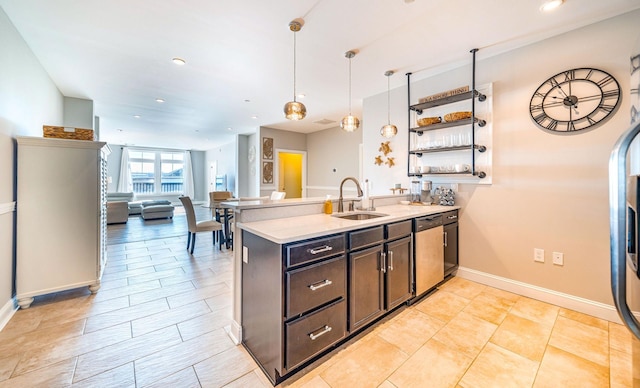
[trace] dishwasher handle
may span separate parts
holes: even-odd
[[[419,232],[439,226],[443,224],[442,215],[431,215],[433,216],[428,216],[415,219],[415,232]]]

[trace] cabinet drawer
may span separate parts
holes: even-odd
[[[285,324],[285,366],[289,370],[308,360],[316,354],[344,338],[346,334],[346,301],[343,299],[314,313],[304,316],[304,317]]]
[[[349,233],[349,237],[350,249],[355,249],[371,245],[382,242],[384,240],[383,225],[371,228],[357,231]]]
[[[450,211],[443,213],[442,212],[442,217],[443,225],[452,224],[450,223],[458,222],[458,210],[452,210],[454,211]]]
[[[344,252],[345,246],[344,235],[340,234],[319,239],[296,244],[286,245],[286,254],[287,266],[290,267],[305,263],[340,254]]]
[[[310,310],[340,297],[344,297],[346,293],[346,258],[343,254],[342,256],[305,267],[289,271],[285,274],[286,280],[286,316],[289,318]]]
[[[412,219],[404,221],[386,225],[386,239],[391,240],[407,236],[411,234],[412,230]]]

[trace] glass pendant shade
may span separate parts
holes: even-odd
[[[353,132],[358,128],[360,124],[360,120],[356,117],[351,115],[347,115],[349,116],[346,116],[341,120],[340,127],[344,130],[348,132]]]
[[[342,119],[340,123],[340,128],[347,132],[353,132],[358,129],[360,124],[360,120],[356,117],[351,115],[351,59],[356,55],[356,51],[347,51],[344,56],[349,59],[349,114]]]
[[[380,133],[383,137],[387,138],[391,138],[395,136],[396,135],[398,130],[396,126],[391,124],[386,124],[388,125],[385,125],[381,128]]]
[[[383,74],[387,76],[388,84],[387,97],[388,119],[388,123],[381,128],[380,132],[381,136],[386,138],[390,138],[394,137],[397,133],[397,126],[390,124],[390,77],[395,73],[390,70]]]
[[[294,34],[293,68],[293,95],[294,97],[292,101],[286,103],[283,110],[285,115],[285,118],[291,120],[295,120],[295,121],[304,119],[306,116],[306,109],[305,105],[300,102],[296,102],[296,32],[300,31],[302,27],[301,19],[290,22],[289,27]]]
[[[286,103],[284,109],[285,117],[290,120],[301,120],[305,118],[306,114],[306,109],[305,105],[301,103],[294,100]]]

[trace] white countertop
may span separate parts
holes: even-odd
[[[317,237],[383,224],[409,219],[430,214],[441,213],[461,208],[458,206],[422,206],[397,204],[376,207],[375,213],[383,213],[389,215],[365,220],[351,220],[343,219],[324,214],[317,214],[244,223],[238,223],[237,227],[279,244],[287,243]]]

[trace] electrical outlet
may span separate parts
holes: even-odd
[[[553,263],[554,265],[563,266],[564,262],[563,261],[563,253],[559,252],[553,252]]]
[[[537,262],[544,262],[544,249],[536,248],[534,248],[534,261]]]

